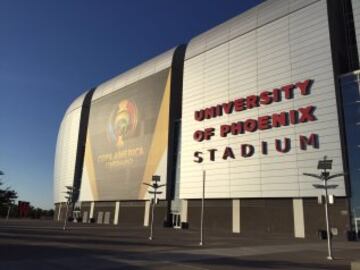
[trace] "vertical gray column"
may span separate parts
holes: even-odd
[[[293,201],[293,207],[294,227],[294,236],[297,238],[305,238],[305,231],[304,214],[303,203],[303,199],[299,198],[294,198]]]
[[[116,201],[115,203],[114,218],[113,224],[116,225],[118,224],[119,220],[120,205],[120,201]]]
[[[233,199],[232,202],[232,232],[235,233],[240,233],[240,199]]]
[[[150,208],[151,204],[149,200],[145,201],[144,219],[144,226],[147,227],[149,226],[150,216]]]
[[[89,219],[95,218],[94,217],[94,212],[95,202],[91,202],[90,209]]]
[[[187,223],[188,221],[188,201],[186,200],[181,200],[181,210],[180,217],[181,223]]]

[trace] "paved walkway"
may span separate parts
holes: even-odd
[[[147,239],[148,232],[147,228],[123,228],[108,226],[71,225],[68,231],[62,231],[60,223],[35,221],[10,221],[6,223],[0,219],[0,269],[88,269],[184,269],[257,269],[350,269],[350,262],[356,259],[360,259],[360,242],[334,242],[334,251],[336,261],[326,261],[326,241],[312,241],[282,238],[262,239],[258,237],[244,237],[236,235],[206,235],[204,247],[198,247],[198,231],[155,228],[155,239],[151,241]]]

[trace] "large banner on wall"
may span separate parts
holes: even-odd
[[[82,196],[97,200],[130,200],[145,199],[147,195],[147,189],[143,182],[150,182],[152,175],[156,174],[161,176],[161,183],[166,183],[166,177],[169,111],[170,85],[170,69],[166,69],[94,101],[91,106],[85,154],[85,160],[82,184],[88,187],[82,187]]]

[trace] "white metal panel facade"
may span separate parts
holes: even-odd
[[[209,50],[225,42],[254,30],[264,25],[307,6],[320,0],[267,0],[261,4],[217,26],[192,39],[187,48],[185,59],[191,58],[207,50]]]
[[[88,92],[85,92],[74,100],[67,109],[65,113],[65,115],[70,113],[74,110],[82,107],[84,99],[87,93]]]
[[[245,16],[249,25],[262,22],[262,26],[255,29],[230,38],[228,29],[224,26],[207,32],[215,35],[207,34],[196,38],[190,42],[184,67],[183,106],[181,141],[180,198],[185,199],[198,198],[202,197],[202,171],[206,170],[206,198],[281,197],[301,197],[316,196],[320,193],[311,186],[318,181],[304,176],[303,172],[315,173],[318,160],[326,155],[333,160],[333,172],[342,171],[341,149],[330,46],[326,1],[299,1],[304,5],[297,5],[294,12],[295,1],[284,1],[289,3],[287,17],[285,11],[273,7],[278,5],[277,1],[269,1],[270,5],[259,5],[257,12],[249,11],[230,21],[231,32],[237,33],[237,27],[241,28],[242,16]],[[309,95],[300,95],[298,90],[294,92],[294,98],[272,104],[200,121],[194,120],[194,112],[199,110],[251,95],[258,95],[262,92],[309,79],[313,81]],[[309,122],[224,137],[218,136],[220,125],[257,118],[261,116],[302,108],[311,105],[316,107],[314,114],[317,120]],[[308,147],[306,151],[300,148],[299,135],[308,136],[314,132],[319,138],[319,148]],[[215,128],[215,135],[209,140],[198,142],[193,139],[193,135],[196,130],[203,130],[210,127]],[[275,150],[274,141],[286,137],[291,139],[291,150],[285,154]],[[253,156],[245,158],[240,156],[239,149],[241,144],[251,144],[256,148]],[[339,178],[332,181],[340,186],[333,193],[338,196],[345,196],[344,178]],[[233,148],[236,159],[221,159],[226,146]],[[194,151],[203,152],[204,161],[200,163],[194,162]],[[221,42],[216,46],[206,47],[212,39],[223,39],[228,36],[227,42]],[[268,154],[261,154],[260,144],[264,141],[268,142]],[[215,162],[210,160],[208,149],[217,149]],[[247,16],[252,13],[253,18]]]
[[[63,119],[60,127],[57,141],[56,150],[54,169],[54,202],[57,203],[66,201],[65,196],[67,195],[63,192],[67,191],[66,190],[65,186],[73,186],[76,156],[78,141],[79,126],[80,122],[81,110],[81,106],[75,109],[66,113]],[[78,100],[79,105],[82,102]],[[73,103],[71,106],[74,107]]]

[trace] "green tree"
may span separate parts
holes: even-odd
[[[14,204],[14,203],[18,196],[16,191],[11,189],[8,187],[4,189],[0,188],[0,203],[1,206],[6,205]],[[0,187],[4,184],[1,181],[0,180]]]
[[[9,207],[13,208],[14,207],[10,205],[14,205],[15,201],[18,196],[17,197],[17,192],[13,190],[8,187],[4,189],[2,188],[3,184],[3,183],[0,179],[0,216],[6,216],[8,211]]]

